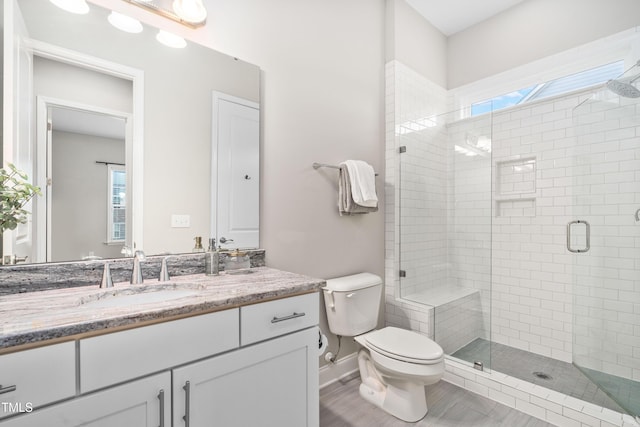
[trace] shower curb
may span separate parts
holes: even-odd
[[[497,372],[482,372],[455,360],[447,358],[445,364],[445,372],[443,380],[554,425],[564,427],[579,427],[583,426],[604,427],[640,427],[632,416],[614,411],[507,375]]]

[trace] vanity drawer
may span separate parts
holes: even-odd
[[[241,346],[246,345],[289,333],[316,325],[319,321],[319,299],[318,292],[292,297],[241,307]]]
[[[222,311],[100,336],[80,340],[80,388],[83,393],[171,368],[178,365],[233,349],[239,347],[239,312],[237,308]]]
[[[0,403],[0,418],[22,412],[53,402],[74,396],[76,392],[76,373],[75,342],[67,342],[8,354],[0,356]]]

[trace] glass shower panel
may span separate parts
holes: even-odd
[[[575,134],[571,173],[573,183],[571,220],[567,227],[567,253],[572,257],[573,295],[573,362],[607,394],[629,413],[636,416],[640,415],[640,223],[638,219],[640,204],[640,100],[620,97],[603,89],[587,98],[573,110],[572,118]]]
[[[434,305],[431,301],[434,290],[446,286],[447,281],[447,139],[446,114],[403,123],[396,131],[400,147],[400,180],[401,184],[400,199],[400,252],[401,278],[400,295],[403,299],[426,305]]]
[[[472,363],[477,362],[485,368],[490,368],[490,308],[491,202],[491,115],[462,120],[465,111],[454,112],[430,117],[397,129],[396,134],[401,148],[399,153],[400,185],[400,296],[403,300],[423,305],[432,315],[433,335],[446,353]]]
[[[449,172],[448,205],[448,296],[435,308],[435,334],[446,346],[448,352],[457,358],[487,370],[491,368],[491,261],[493,209],[492,196],[492,177],[493,113],[471,117],[469,109],[449,115],[447,126],[448,168]]]

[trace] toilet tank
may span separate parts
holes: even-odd
[[[375,329],[377,325],[382,287],[382,278],[370,273],[361,273],[327,280],[327,286],[323,288],[324,298],[329,327],[332,333],[343,336],[356,336]]]

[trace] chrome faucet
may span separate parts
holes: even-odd
[[[162,260],[161,264],[161,268],[158,280],[162,282],[163,281],[169,281],[170,277],[167,265],[167,261],[168,257],[164,257]]]
[[[99,287],[102,288],[110,288],[114,287],[110,269],[110,265],[107,261],[104,265],[102,280]]]
[[[133,265],[132,274],[130,282],[132,284],[143,284],[143,277],[140,262],[145,260],[145,253],[141,250],[136,250],[134,256],[133,261]]]
[[[639,222],[640,220],[640,207],[635,213],[635,218],[636,222]]]

